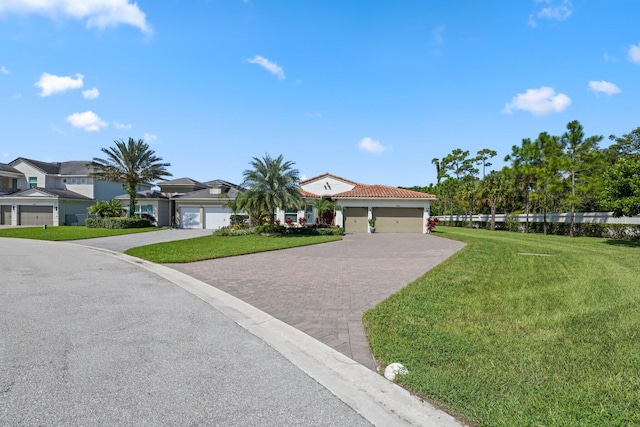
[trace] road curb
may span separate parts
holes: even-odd
[[[105,249],[83,246],[107,254],[143,268],[175,284],[218,310],[233,320],[240,326],[265,342],[296,366],[373,424],[377,426],[415,426],[436,427],[463,426],[454,417],[428,403],[412,395],[406,390],[344,355],[306,334],[233,296],[203,282],[171,268]]]

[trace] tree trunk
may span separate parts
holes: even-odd
[[[547,213],[546,196],[547,198],[546,192],[546,188],[543,200],[543,235],[547,235]]]
[[[493,198],[491,198],[491,223],[490,227],[491,231],[495,231],[495,225],[496,207],[497,201],[495,197]]]
[[[524,191],[526,192],[525,197],[525,216],[526,220],[525,225],[525,233],[529,233],[529,208],[530,210],[529,201],[529,190],[528,188]]]
[[[469,221],[468,228],[473,228],[473,219],[472,221],[473,215],[473,196],[470,196],[469,199]]]
[[[570,226],[569,237],[574,237],[575,223],[575,172],[572,172],[572,196],[570,214]]]

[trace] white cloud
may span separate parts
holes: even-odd
[[[115,121],[113,123],[115,128],[121,130],[129,129],[132,127],[131,124],[125,124]]]
[[[155,142],[158,138],[158,136],[154,134],[146,133],[145,133],[142,138],[146,143],[150,143]]]
[[[131,3],[127,0],[1,0],[0,5],[0,14],[7,13],[16,13],[25,14],[34,13],[46,16],[53,19],[60,17],[68,17],[79,20],[86,20],[86,27],[91,28],[95,27],[103,30],[108,27],[112,27],[122,24],[129,25],[139,28],[143,33],[152,34],[152,29],[146,20],[146,15],[135,2]]]
[[[506,114],[512,114],[513,110],[521,110],[528,111],[534,115],[546,115],[553,112],[563,112],[571,103],[571,99],[566,95],[561,93],[556,94],[554,88],[544,86],[537,89],[529,89],[523,94],[518,94],[512,99],[510,103],[506,104],[502,112]]]
[[[100,117],[91,111],[87,111],[82,113],[75,113],[67,117],[66,120],[74,127],[83,129],[88,132],[94,131],[98,131],[103,128],[108,126],[108,124],[100,119]]]
[[[589,89],[595,92],[601,92],[610,95],[617,94],[622,92],[616,84],[602,80],[600,81],[589,81]]]
[[[615,57],[613,57],[608,54],[609,53],[604,53],[603,57],[606,62],[616,62],[619,60]]]
[[[277,76],[281,81],[286,79],[283,69],[275,63],[259,55],[255,55],[252,59],[245,60],[249,63],[258,65],[262,67],[268,71],[272,74]]]
[[[4,74],[8,74],[10,73],[8,69],[3,65],[4,66],[0,66],[0,73]]]
[[[47,73],[43,73],[41,76],[39,81],[33,85],[39,87],[43,90],[39,95],[42,97],[49,96],[56,93],[63,93],[70,89],[77,89],[83,87],[83,80],[84,76],[80,74],[76,74],[76,80],[68,76],[58,76]]]
[[[89,89],[82,92],[83,97],[86,99],[95,99],[99,97],[100,96],[99,91],[97,88],[92,88],[94,89]]]
[[[22,94],[20,93],[16,93],[15,95],[14,93],[13,99],[20,99],[22,98]]]
[[[321,118],[322,116],[322,114],[320,113],[314,113],[308,112],[304,114],[307,115],[305,116],[312,117]]]
[[[432,39],[435,44],[440,45],[444,43],[444,33],[446,28],[443,24],[432,29]]]
[[[640,64],[640,43],[637,45],[632,45],[629,47],[628,56],[628,60],[633,63]]]
[[[542,4],[540,9],[529,17],[529,25],[533,27],[537,27],[537,19],[545,19],[559,21],[563,21],[569,18],[572,14],[573,5],[571,0],[534,0],[536,4]]]
[[[358,146],[361,150],[366,151],[372,153],[381,153],[392,150],[390,146],[384,147],[380,142],[369,137],[366,137],[359,141]]]

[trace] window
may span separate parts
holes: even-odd
[[[87,184],[87,178],[82,178],[81,180],[81,184]]]
[[[285,222],[290,218],[294,223],[298,221],[298,210],[296,209],[287,208],[286,210],[285,208]]]
[[[18,187],[18,179],[16,178],[12,178],[11,184],[11,188],[13,189],[17,189]]]
[[[29,188],[36,188],[37,186],[37,177],[29,177]]]

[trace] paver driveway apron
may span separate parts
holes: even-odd
[[[375,368],[361,320],[363,312],[372,307],[416,279],[463,247],[463,243],[424,234],[363,234],[346,234],[342,241],[277,251],[184,264],[169,264],[169,266],[233,295],[308,334],[371,369]]]

